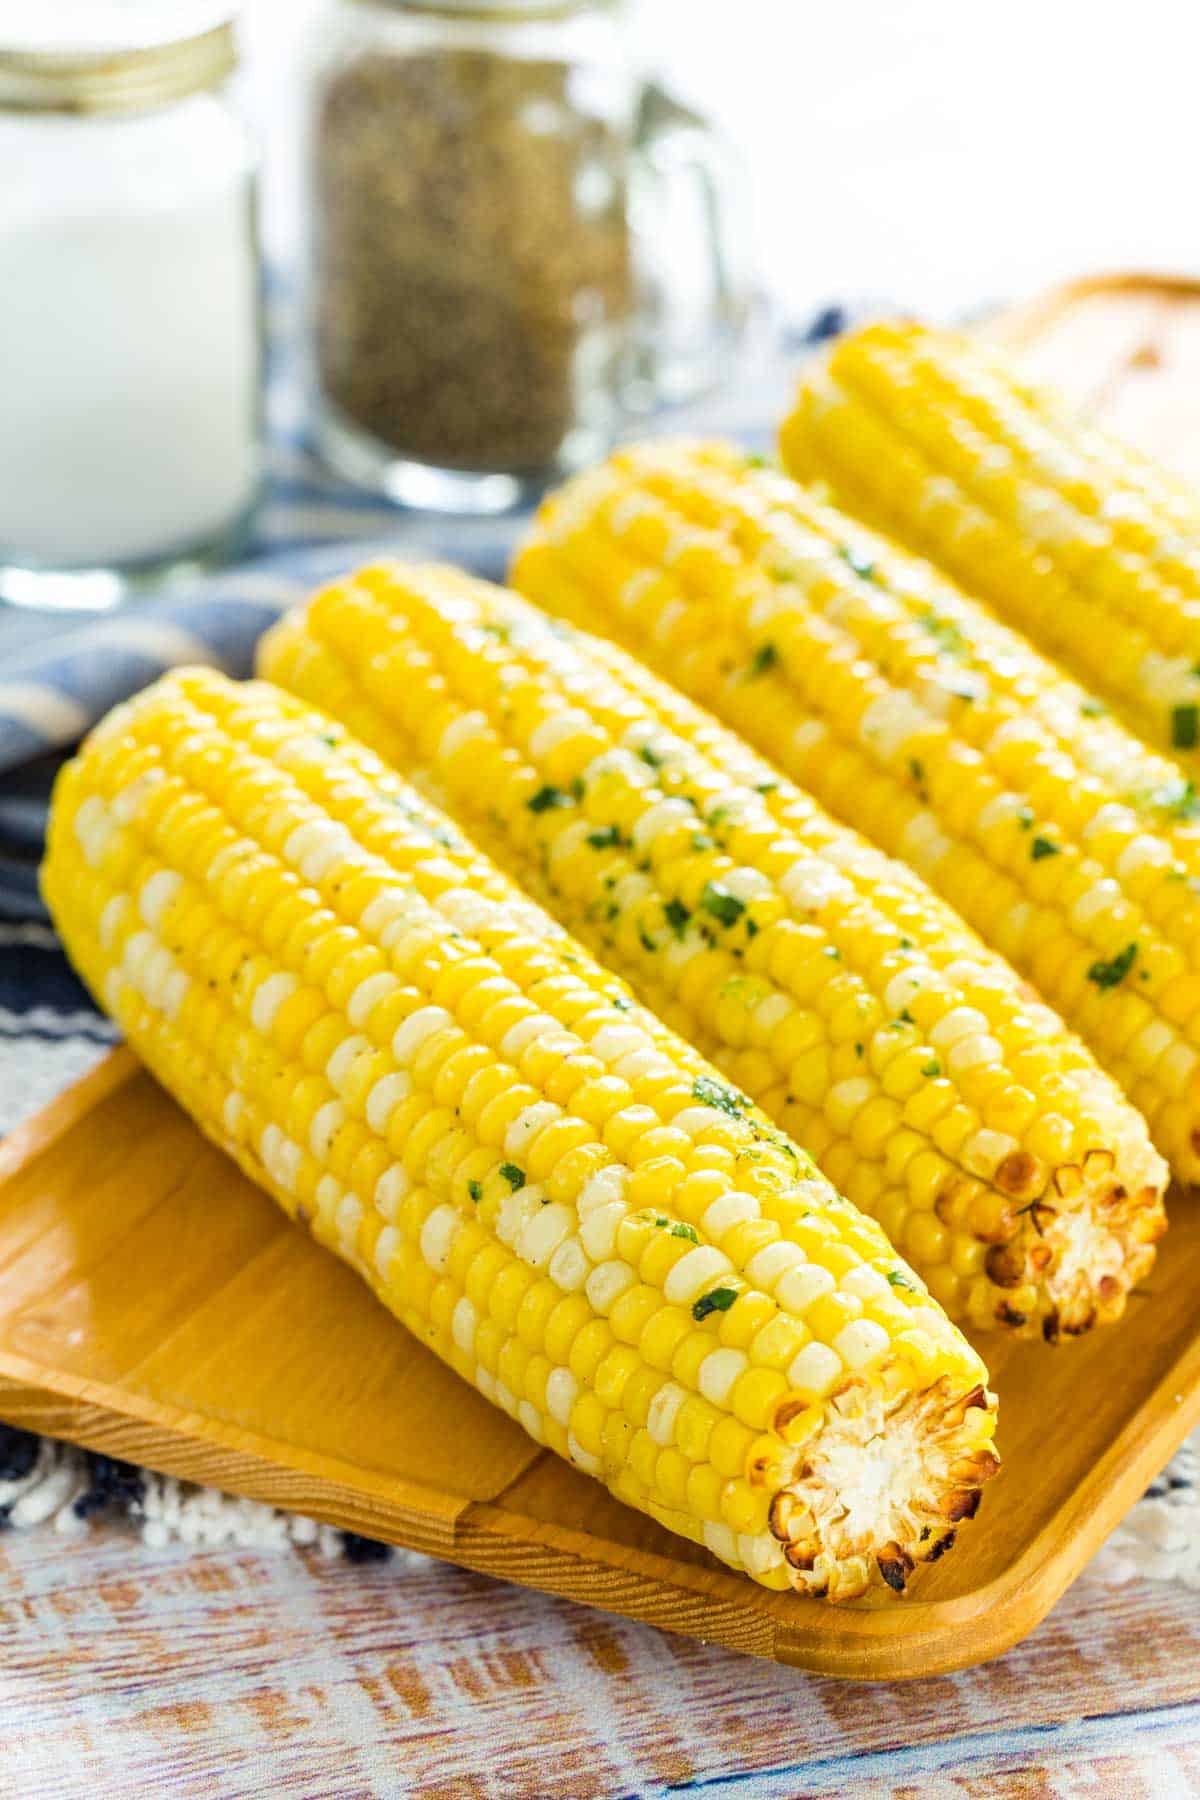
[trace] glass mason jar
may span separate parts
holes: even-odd
[[[224,89],[235,58],[229,7],[216,0],[55,0],[55,5],[0,13],[0,373],[0,599],[53,608],[113,606],[140,584],[227,554],[239,543],[257,496],[262,469],[260,301],[255,221],[255,156]]]
[[[614,0],[338,0],[322,19],[308,98],[308,162],[311,185],[310,323],[316,439],[325,459],[347,478],[402,502],[441,510],[496,511],[518,503],[534,487],[603,455],[626,407],[689,394],[712,382],[741,327],[744,304],[727,232],[725,153],[700,119],[642,81],[631,60]],[[701,294],[691,293],[685,349],[674,343],[674,310],[660,255],[663,215],[687,210],[690,195],[693,246],[702,244]]]

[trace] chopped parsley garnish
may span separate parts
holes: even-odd
[[[755,785],[755,791],[761,795],[765,795],[777,790],[778,786],[778,782],[774,780],[768,780]]]
[[[1094,699],[1088,699],[1081,703],[1080,710],[1081,716],[1092,718],[1107,716],[1108,707],[1102,702]]]
[[[336,748],[340,741],[336,735],[331,733],[323,733],[320,740],[330,748]]]
[[[836,946],[830,945],[822,947],[822,954],[833,960],[841,960],[841,952]]]
[[[837,553],[852,571],[863,580],[874,582],[877,578],[876,563],[862,551],[850,544],[838,544]]]
[[[966,652],[966,644],[959,627],[953,620],[945,618],[932,610],[921,616],[920,623],[925,631],[935,642],[940,650],[950,655],[959,656]]]
[[[908,768],[911,778],[919,787],[924,785],[925,778],[925,772],[923,763],[918,758],[908,758]]]
[[[1200,796],[1193,781],[1184,778],[1178,782],[1169,784],[1148,796],[1149,800],[1169,816],[1184,821],[1200,818]]]
[[[741,1107],[748,1103],[742,1095],[709,1076],[700,1075],[695,1078],[692,1088],[693,1097],[703,1104],[724,1112],[731,1117],[741,1117]]]
[[[664,915],[675,934],[681,938],[691,916],[689,909],[677,898],[673,898],[664,906]]]
[[[1039,835],[1033,838],[1030,851],[1031,859],[1036,862],[1043,859],[1061,854],[1061,847],[1045,837]]]
[[[1195,748],[1200,739],[1200,708],[1195,704],[1186,704],[1173,707],[1171,713],[1171,739],[1173,747],[1181,749]]]
[[[692,1313],[695,1320],[700,1323],[713,1312],[724,1312],[730,1309],[737,1297],[737,1290],[732,1288],[718,1287],[699,1297],[693,1304]]]
[[[668,1230],[671,1236],[689,1241],[694,1244],[698,1243],[698,1236],[693,1226],[681,1221],[670,1222],[665,1216],[658,1215],[654,1222],[657,1228]]]
[[[526,1177],[524,1171],[514,1164],[505,1162],[500,1165],[499,1172],[509,1183],[514,1192],[519,1190],[525,1185]]]
[[[1034,815],[1031,809],[1023,806],[1016,815],[1017,822],[1021,830],[1031,830],[1034,824]]]
[[[589,846],[596,849],[600,849],[617,846],[620,842],[620,832],[618,827],[614,824],[595,829],[589,833],[586,840]]]
[[[861,1041],[854,1043],[854,1048],[856,1056],[861,1059],[864,1054],[864,1045]]]
[[[620,1011],[627,1011],[631,1010],[632,1004],[631,1000],[625,997],[617,995],[612,997],[612,1004],[614,1008]]]
[[[551,785],[545,785],[535,792],[526,803],[528,809],[537,815],[554,808],[566,807],[573,804],[572,796],[564,790]]]
[[[919,1291],[914,1284],[902,1270],[890,1270],[887,1275],[887,1280],[890,1286],[912,1292]]]
[[[1092,964],[1088,971],[1088,978],[1101,990],[1111,989],[1119,985],[1131,970],[1137,955],[1137,943],[1131,943],[1109,960],[1099,960]]]
[[[761,453],[748,452],[745,456],[745,467],[750,468],[769,468],[773,466],[769,457]]]
[[[769,641],[757,647],[750,663],[748,672],[749,678],[753,679],[762,676],[779,662],[779,654],[775,645]]]
[[[654,769],[661,768],[665,759],[648,745],[644,745],[637,752],[639,759],[648,766]]]
[[[483,1189],[481,1183],[475,1179],[468,1182],[468,1192],[472,1201],[479,1202],[482,1198]]]
[[[733,926],[746,910],[745,903],[721,884],[713,881],[706,883],[701,896],[701,907],[725,927]]]
[[[921,1072],[923,1076],[933,1079],[940,1077],[942,1071],[940,1064],[935,1058],[922,1066]]]
[[[658,948],[656,941],[648,932],[644,926],[639,925],[638,929],[640,942],[642,946],[647,952],[652,953],[656,952]]]

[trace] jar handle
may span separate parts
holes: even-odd
[[[708,121],[652,82],[643,89],[635,127],[630,204],[641,315],[624,400],[631,411],[648,411],[662,402],[675,403],[693,399],[721,384],[731,370],[745,332],[750,309],[749,257],[738,227],[742,181],[740,162],[732,146]]]

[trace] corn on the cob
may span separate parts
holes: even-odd
[[[780,438],[784,462],[795,476],[825,480],[836,501],[937,562],[1110,701],[1135,731],[1196,769],[1200,734],[1200,504],[1182,483],[1080,419],[1056,399],[1023,384],[995,350],[961,335],[906,323],[877,323],[834,343],[807,374]]]
[[[873,537],[778,473],[753,466],[731,448],[663,445],[626,452],[548,500],[515,570],[516,584],[553,611],[621,639],[743,734],[837,815],[910,864],[1074,1026],[1149,1123],[1154,1141],[1184,1180],[1200,1179],[1200,802],[1177,768],[1097,712],[1088,695],[926,565]]]
[[[349,1261],[419,1337],[541,1442],[607,1483],[613,1492],[767,1585],[845,1598],[879,1575],[898,1588],[915,1562],[938,1554],[993,1467],[994,1406],[981,1362],[873,1224],[840,1198],[802,1153],[726,1090],[699,1055],[676,1039],[365,749],[279,691],[194,670],[168,678],[110,716],[58,779],[43,890],[76,965],[143,1058],[213,1139],[321,1241]]]
[[[395,566],[363,570],[284,618],[262,644],[260,671],[331,713],[444,804],[499,863],[815,1156],[828,1177],[884,1227],[952,1316],[1051,1337],[1115,1318],[1152,1261],[1166,1173],[1139,1118],[1079,1043],[918,879],[836,824],[731,736],[613,646],[567,630],[511,594],[448,569]]]

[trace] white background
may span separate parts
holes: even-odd
[[[1003,0],[632,0],[637,47],[647,66],[720,119],[742,150],[751,180],[750,205],[760,271],[787,309],[798,314],[830,294],[885,294],[940,310],[1031,290],[1059,276],[1100,268],[1200,269],[1200,17],[1195,0]],[[286,252],[292,236],[289,101],[295,90],[298,45],[322,0],[246,0],[246,99],[269,147],[268,221],[273,249]]]

